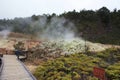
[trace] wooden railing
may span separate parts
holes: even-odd
[[[3,60],[0,56],[0,76],[3,68],[3,63],[4,65]]]

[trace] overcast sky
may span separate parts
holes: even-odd
[[[71,11],[74,9],[77,11],[79,11],[83,9],[91,9],[95,10],[100,8],[104,6],[106,6],[108,9],[113,10],[115,8],[120,9],[120,0],[0,0],[0,19],[7,18],[12,19],[10,18],[21,17],[25,17],[32,16],[34,14],[38,15],[46,13],[44,14],[50,14],[54,13],[59,14],[64,12]]]

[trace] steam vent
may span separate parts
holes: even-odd
[[[120,0],[0,0],[0,80],[120,80]]]

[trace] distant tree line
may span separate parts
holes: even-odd
[[[100,8],[101,9],[95,11],[91,10],[81,10],[80,12],[76,12],[75,10],[65,13],[64,13],[59,16],[64,16],[65,18],[70,20],[70,21],[74,22],[78,31],[78,35],[83,36],[83,37],[88,39],[89,40],[97,42],[105,43],[118,44],[120,45],[120,34],[119,36],[120,32],[120,10],[115,9],[112,11],[111,11],[105,7],[104,7]]]
[[[52,17],[56,16],[59,17],[63,17],[67,19],[69,21],[74,23],[77,30],[76,35],[77,36],[86,38],[88,40],[96,42],[107,43],[112,44],[116,44],[120,45],[120,10],[115,9],[112,11],[105,7],[103,7],[95,11],[91,10],[86,10],[84,9],[79,12],[75,11],[75,10],[67,12],[65,12],[59,15],[57,15],[54,13],[51,15],[47,14],[39,15],[33,15],[30,17],[23,18],[5,19],[1,19],[0,22],[0,30],[9,29],[10,29],[14,32],[16,32],[28,34],[33,34],[35,35],[37,31],[42,31],[40,27],[38,26],[42,26],[47,27],[45,26],[49,24],[43,25],[43,23],[46,18],[46,24],[47,22],[48,24]],[[40,21],[41,18],[43,18],[43,21]]]

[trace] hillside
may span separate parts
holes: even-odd
[[[54,79],[61,80],[99,80],[93,76],[93,67],[99,67],[105,69],[106,73],[106,78],[109,80],[119,80],[120,71],[119,73],[120,67],[119,68],[120,64],[120,56],[119,52],[120,54],[120,49],[107,49],[107,50],[97,53],[91,53],[89,52],[85,54],[86,53],[73,54],[66,56],[62,56],[59,58],[51,60],[49,60],[46,62],[41,63],[35,71],[34,74],[38,80],[56,80]],[[114,56],[110,56],[113,55],[114,52]]]
[[[17,32],[27,34],[31,34],[40,38],[46,38],[46,37],[50,39],[53,38],[53,39],[57,38],[61,36],[62,38],[67,36],[71,35],[69,36],[81,37],[85,39],[93,42],[97,42],[107,44],[113,44],[120,45],[120,10],[113,9],[115,10],[111,11],[105,7],[103,7],[95,11],[91,10],[82,10],[79,12],[75,11],[75,10],[58,15],[54,14],[50,15],[43,14],[45,15],[34,15],[30,17],[23,18],[7,19],[0,20],[0,31],[8,29],[7,30],[11,31],[9,32]],[[64,35],[64,34],[68,34],[65,36]]]

